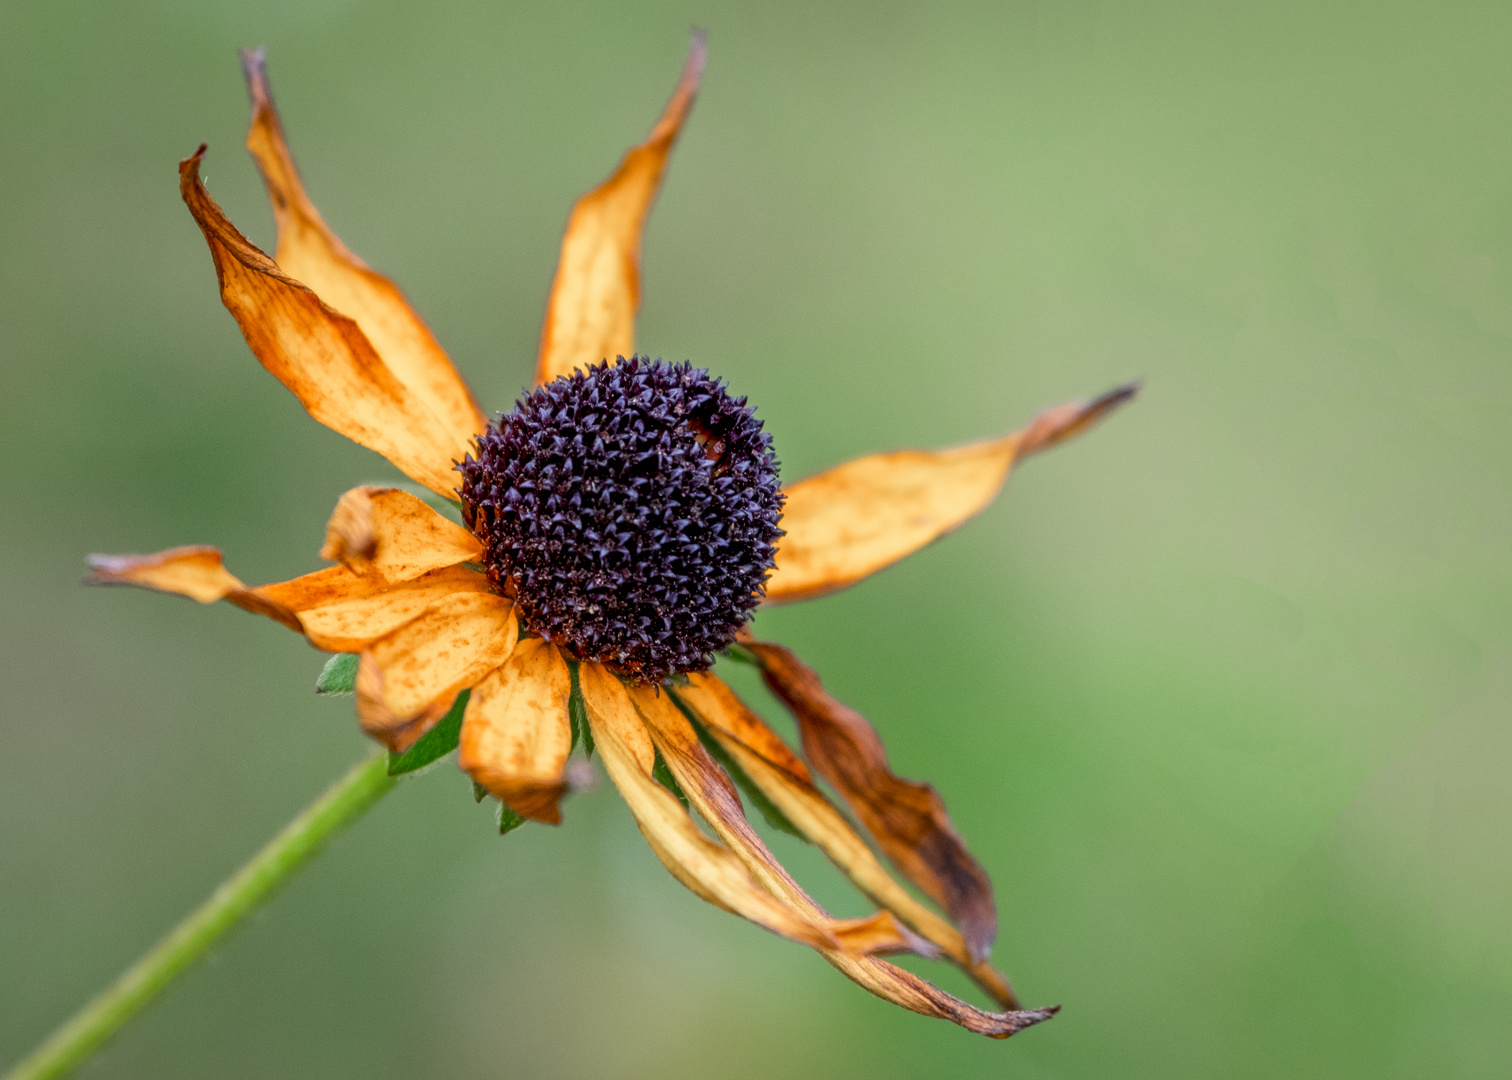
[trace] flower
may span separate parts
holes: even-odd
[[[209,244],[223,299],[256,356],[320,422],[383,455],[421,486],[461,504],[465,528],[401,488],[357,487],[336,503],[320,555],[336,565],[286,582],[249,588],[227,570],[214,547],[181,547],[150,555],[92,556],[93,579],[229,603],[282,622],[323,651],[360,656],[353,681],[361,727],[399,756],[431,743],[431,758],[459,743],[459,765],[500,804],[504,820],[559,823],[577,741],[598,754],[658,858],[695,895],[813,948],[863,988],[909,1009],[1000,1039],[1050,1017],[1055,1009],[1025,1009],[986,959],[998,929],[990,879],[958,837],[934,788],[894,776],[873,726],[825,691],[815,673],[784,646],[753,640],[744,626],[757,605],[812,599],[851,585],[954,529],[992,501],[1016,461],[1080,432],[1134,393],[1133,386],[1044,412],[1020,432],[954,449],[866,456],[780,490],[768,439],[747,404],[702,370],[636,357],[633,347],[641,228],[697,89],[706,50],[696,33],[679,85],[649,137],[571,211],[545,319],[534,389],[491,426],[452,364],[398,288],[351,253],[325,224],[301,186],[268,88],[262,51],[242,54],[254,113],[247,142],[268,187],[278,225],[276,260],[256,248],[227,220],[198,178],[204,146],[180,164],[181,194]],[[815,843],[879,909],[866,919],[835,919],[800,889],[745,819],[737,785],[773,824]],[[798,722],[802,759],[707,668],[721,649],[752,662]],[[980,1010],[881,958],[900,951],[944,958],[964,969],[1004,1011]],[[944,910],[945,916],[908,893],[815,782],[815,772],[835,789],[893,867]]]

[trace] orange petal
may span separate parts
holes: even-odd
[[[554,824],[561,823],[558,801],[567,788],[563,773],[571,748],[571,731],[567,714],[570,679],[566,664],[556,647],[537,637],[520,641],[508,661],[475,685],[465,712],[460,741],[459,766],[496,797],[523,816]]]
[[[1005,979],[987,964],[973,962],[963,938],[954,926],[909,894],[891,876],[846,819],[809,780],[806,773],[796,774],[787,761],[796,759],[780,738],[721,681],[711,675],[693,674],[688,686],[676,689],[675,695],[694,711],[716,740],[781,812],[834,863],[869,899],[890,911],[964,969],[1005,1008],[1018,1008],[1018,1003]],[[774,745],[781,748],[778,754],[771,752]]]
[[[270,617],[297,631],[303,630],[295,613],[272,598],[259,596],[255,590],[249,590],[223,566],[221,552],[210,546],[193,545],[178,547],[147,555],[89,555],[87,561],[91,568],[90,585],[129,585],[186,596],[204,604],[224,599],[254,613]]]
[[[242,582],[224,568],[221,553],[215,548],[200,544],[173,548],[147,555],[113,555],[93,554],[86,558],[92,572],[90,583],[131,585],[189,597],[203,604],[213,603],[245,588]]]
[[[990,879],[979,863],[972,857],[951,824],[942,800],[931,785],[901,779],[891,772],[880,737],[861,715],[833,698],[823,688],[816,674],[782,646],[748,640],[745,644],[760,660],[765,681],[798,720],[805,755],[814,769],[838,791],[891,860],[905,876],[948,911],[964,935],[973,964],[986,959],[996,935],[997,919]]]
[[[451,466],[467,452],[467,439],[449,427],[388,368],[354,320],[328,307],[313,291],[288,275],[236,230],[204,189],[198,170],[205,147],[180,163],[180,193],[207,240],[216,267],[222,300],[237,321],[256,358],[298,398],[314,419],[383,455],[412,478],[448,498],[454,495],[456,480]]]
[[[378,639],[429,612],[450,596],[468,593],[492,593],[485,576],[457,565],[439,569],[394,586],[379,578],[359,576],[339,565],[283,583],[259,587],[250,592],[295,612],[309,641],[318,648],[334,652],[361,652]]]
[[[705,61],[705,36],[695,31],[683,72],[673,96],[646,141],[629,151],[614,174],[603,184],[579,200],[570,215],[547,308],[535,382],[541,384],[603,360],[631,356],[634,345],[634,318],[639,305],[639,269],[642,228],[660,184],[672,146],[691,108]]]
[[[707,838],[675,797],[651,777],[654,755],[646,729],[623,684],[598,664],[583,662],[579,668],[579,683],[600,757],[654,852],[673,875],[696,895],[779,934],[816,947],[838,948],[840,942],[819,924],[803,916],[758,885],[730,849]]]
[[[919,944],[886,911],[862,920],[833,920],[795,884],[746,823],[731,783],[706,753],[688,723],[666,697],[644,687],[630,692],[663,758],[691,803],[754,876],[799,913],[815,921],[839,941],[839,948],[815,946],[841,972],[878,996],[924,1015],[948,1019],[978,1033],[1003,1038],[1051,1016],[1055,1010],[987,1012],[951,996],[914,975],[868,954],[917,949]]]
[[[428,328],[390,279],[372,270],[334,235],[304,192],[267,81],[263,49],[240,52],[253,110],[247,143],[266,184],[279,231],[276,260],[282,271],[313,289],[326,304],[354,320],[388,368],[443,423],[459,446],[486,427],[486,420],[468,388]]]
[[[481,558],[482,546],[470,532],[442,516],[415,496],[395,488],[367,487],[353,488],[342,495],[329,521],[320,557],[341,562],[356,574],[375,574],[382,580],[398,583],[438,568]]]
[[[455,695],[507,660],[515,644],[518,627],[510,600],[493,594],[473,592],[450,596],[416,619],[372,643],[362,654],[356,691],[358,716],[366,731],[394,749],[402,751],[446,711]]]
[[[1016,461],[1080,433],[1138,391],[1133,383],[1090,401],[1072,403],[1047,410],[1023,429],[1005,437],[943,451],[903,451],[860,458],[801,481],[788,488],[781,525],[787,534],[779,541],[775,569],[766,584],[766,602],[781,603],[814,598],[842,589],[910,554],[964,523],[994,500]]]

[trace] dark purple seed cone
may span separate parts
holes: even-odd
[[[774,556],[782,501],[776,460],[753,410],[702,369],[634,357],[614,365],[600,364],[534,389],[478,438],[478,456],[459,464],[464,517],[485,548],[485,563],[495,584],[514,597],[525,626],[580,659],[594,660],[637,682],[659,682],[673,673],[706,670],[715,652],[728,645],[759,603]]]

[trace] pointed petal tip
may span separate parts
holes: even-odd
[[[1038,415],[1024,431],[1016,449],[1015,457],[1019,459],[1048,448],[1082,433],[1118,407],[1136,397],[1142,389],[1143,380],[1133,380],[1097,397],[1068,403],[1046,410]]]
[[[243,48],[237,50],[250,98],[254,108],[271,101],[266,74],[266,46],[258,46],[254,48]]]
[[[697,80],[701,75],[707,60],[708,32],[706,28],[695,25],[691,27],[688,53],[683,74],[685,80],[690,78]]]
[[[198,167],[208,150],[207,142],[201,142],[193,153],[179,162],[179,170],[182,179],[186,174],[197,174]]]

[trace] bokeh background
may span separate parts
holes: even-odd
[[[1503,1077],[1512,1072],[1512,620],[1512,9],[1503,3],[1183,2],[830,3],[151,0],[0,5],[0,1056],[13,1060],[134,957],[365,749],[346,702],[313,697],[321,657],[276,624],[150,594],[80,588],[84,554],[210,541],[249,582],[312,570],[326,515],[341,490],[395,476],[384,461],[320,427],[255,363],[217,299],[209,256],[175,189],[175,162],[206,139],[210,190],[255,240],[272,244],[271,215],[241,142],[247,113],[234,48],[266,43],[274,85],[312,196],[349,245],[404,285],[489,409],[506,408],[527,380],[567,208],[647,129],[672,87],[692,22],[711,29],[711,64],[646,238],[642,347],[713,367],[758,403],[791,478],[880,448],[945,445],[1006,430],[1044,406],[1143,376],[1143,399],[1082,440],[1028,464],[993,508],[959,533],[842,596],[761,616],[759,630],[791,643],[883,731],[899,773],[932,779],[997,883],[1003,926],[996,957],[1031,1002],[1064,1005],[1056,1021],[1001,1045],[879,1003],[805,951],[697,902],[659,868],[609,784],[571,800],[563,828],[527,827],[501,840],[450,763],[404,784],[246,927],[112,1042],[84,1077],[1370,1077]],[[778,836],[777,851],[838,911],[863,910],[813,850]]]

